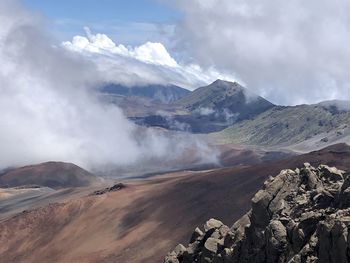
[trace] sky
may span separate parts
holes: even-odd
[[[75,1],[67,0],[55,1],[39,0],[23,0],[28,7],[39,10],[52,19],[72,19],[86,21],[99,22],[105,20],[119,20],[127,22],[166,22],[179,16],[179,14],[176,10],[172,9],[168,6],[152,0],[98,0],[100,1],[92,0],[73,0]]]
[[[219,72],[213,67],[202,68],[186,54],[177,51],[177,43],[174,39],[176,25],[182,18],[182,12],[171,3],[160,0],[133,0],[129,1],[95,0],[56,1],[34,0],[21,0],[25,7],[43,19],[43,24],[51,35],[67,49],[83,54],[95,62],[100,70],[106,72],[104,81],[122,84],[131,86],[135,84],[141,85],[146,84],[174,84],[191,90],[208,84],[218,78],[223,78],[234,81],[233,75],[223,72]]]
[[[56,35],[62,40],[66,40],[83,31],[83,27],[87,26],[94,30],[109,34],[111,38],[119,41],[125,44],[138,45],[147,41],[157,41],[161,40],[165,41],[164,35],[173,28],[169,26],[173,24],[181,18],[180,12],[166,4],[153,0],[89,0],[62,0],[58,1],[36,0],[21,0],[27,7],[43,14],[51,20]]]

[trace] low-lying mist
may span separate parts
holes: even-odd
[[[1,118],[0,123],[0,168],[43,162],[50,160],[72,162],[88,169],[103,170],[107,167],[132,167],[139,163],[145,164],[156,167],[163,160],[170,164],[180,159],[190,152],[193,160],[197,163],[216,162],[216,152],[199,139],[184,134],[174,136],[162,131],[146,129],[138,127],[126,119],[121,110],[114,105],[104,103],[99,100],[95,89],[101,80],[105,80],[95,66],[81,56],[56,45],[42,25],[43,20],[26,11],[15,1],[0,1],[0,62],[0,88],[1,92],[0,101]]]

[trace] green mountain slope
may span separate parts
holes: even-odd
[[[294,144],[300,143],[318,136],[322,135],[319,140],[323,140],[327,143],[327,134],[336,133],[336,136],[342,136],[344,131],[348,130],[348,123],[350,123],[350,112],[345,110],[339,110],[335,107],[330,107],[320,104],[316,105],[302,105],[289,107],[277,106],[255,117],[254,119],[242,121],[220,132],[211,134],[210,137],[220,144],[227,143],[238,143],[251,145],[270,146],[288,146]]]

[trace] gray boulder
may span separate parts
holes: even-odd
[[[331,262],[338,263],[350,262],[350,240],[349,236],[350,218],[350,180],[346,172],[322,164],[316,168],[306,163],[303,168],[294,170],[283,170],[275,177],[271,177],[266,181],[262,190],[258,191],[252,200],[252,209],[231,227],[226,226],[218,220],[210,219],[203,227],[204,231],[197,228],[193,234],[187,248],[177,248],[169,254],[164,262],[194,262],[207,263],[211,262],[224,263],[246,263],[250,262],[259,263],[300,263],[304,262],[315,263]]]

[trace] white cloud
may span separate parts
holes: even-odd
[[[346,0],[331,1],[325,0],[313,0],[305,1],[301,0],[283,1],[261,0],[198,0],[192,1],[178,0],[173,2],[184,14],[184,19],[178,24],[175,36],[179,47],[186,50],[202,66],[212,65],[221,70],[231,70],[252,89],[277,103],[292,104],[338,98],[345,99],[350,99],[350,77],[348,70],[350,63],[350,48],[348,44],[350,40],[350,19],[347,11],[350,7],[350,2]]]
[[[1,114],[0,123],[0,169],[9,166],[23,165],[52,160],[73,162],[88,168],[109,165],[129,165],[143,160],[143,163],[160,159],[164,161],[182,156],[183,152],[191,148],[197,149],[198,159],[203,160],[200,151],[206,149],[211,152],[207,145],[195,139],[188,139],[187,134],[173,139],[162,133],[146,129],[139,129],[124,117],[121,110],[113,105],[102,103],[95,94],[95,86],[106,78],[97,68],[95,64],[78,54],[56,46],[41,25],[42,21],[26,11],[13,0],[0,2],[0,94],[0,110]],[[104,47],[113,48],[113,44],[107,39],[102,36],[96,36],[95,42]],[[85,40],[78,39],[79,45],[83,46],[87,44]]]
[[[157,64],[165,66],[176,67],[178,66],[177,62],[171,57],[165,48],[161,43],[156,43],[148,42],[136,48],[131,52],[132,57],[133,56],[140,61],[143,61],[147,63]]]
[[[173,67],[178,67],[177,63],[170,55],[167,51],[165,47],[160,43],[148,42],[142,45],[138,46],[134,48],[125,46],[121,44],[117,45],[110,39],[107,35],[98,33],[97,35],[92,34],[89,28],[85,27],[86,37],[82,36],[75,36],[71,42],[67,41],[62,44],[67,48],[76,51],[86,51],[94,53],[107,54],[114,54],[132,58],[136,59],[142,62],[158,65]]]
[[[232,75],[219,72],[213,67],[203,68],[196,64],[188,64],[178,63],[169,53],[162,43],[147,42],[139,46],[132,47],[114,43],[106,34],[92,34],[89,28],[85,28],[86,36],[75,36],[72,41],[63,42],[62,45],[69,50],[80,53],[95,63],[99,69],[105,80],[126,85],[143,84],[175,84],[190,89],[209,84],[219,78],[230,80],[235,80]]]

